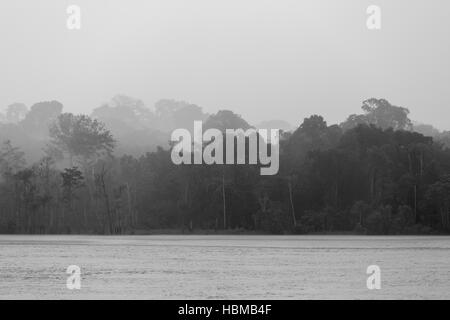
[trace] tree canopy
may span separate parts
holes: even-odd
[[[125,135],[115,135],[101,119],[114,125],[114,119],[130,126],[136,121],[136,126],[151,126],[152,119],[161,119],[166,126],[187,125],[193,120],[204,119],[204,128],[250,130],[251,124],[231,110],[223,110],[208,116],[196,105],[170,100],[159,101],[155,112],[149,110],[137,99],[118,96],[106,106],[96,110],[93,117],[62,112],[62,106],[56,102],[35,103],[22,121],[0,125],[0,132],[13,132],[26,136],[25,128],[42,138],[44,132],[41,126],[47,123],[47,153],[38,160],[27,163],[26,154],[11,141],[5,141],[0,148],[0,233],[104,233],[109,234],[149,232],[154,229],[170,229],[186,232],[197,230],[229,232],[301,233],[348,232],[366,234],[437,234],[450,232],[450,151],[440,139],[444,132],[433,137],[412,131],[407,108],[393,106],[384,99],[370,99],[363,102],[364,114],[351,116],[341,125],[328,124],[321,115],[313,115],[304,119],[293,132],[283,133],[280,142],[280,170],[276,176],[260,176],[260,165],[175,165],[171,160],[171,147],[167,144],[137,155],[118,153],[116,140],[132,144],[132,140],[121,140]],[[158,133],[141,127],[133,137],[137,140]]]

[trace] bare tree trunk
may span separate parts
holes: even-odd
[[[133,216],[134,226],[137,226],[139,222],[139,218],[138,211],[136,205],[137,207],[137,193],[136,188],[135,186],[134,190],[133,199],[134,206],[133,211]],[[135,185],[136,186],[136,183]]]
[[[127,196],[128,212],[128,216],[130,220],[130,227],[132,227],[134,226],[133,217],[131,202],[130,190],[129,185],[127,182],[126,185]]]
[[[446,227],[446,221],[445,212],[445,208],[441,207],[440,206],[439,211],[441,216],[441,220],[442,226],[445,230]]]
[[[339,202],[338,198],[339,196],[339,190],[338,181],[336,181],[335,184],[335,192],[334,196],[335,200],[335,206],[337,209]]]
[[[374,194],[375,192],[375,170],[376,169],[372,170],[371,176],[370,189],[370,195],[372,203],[374,202],[375,198]]]
[[[222,188],[223,206],[223,211],[224,229],[228,228],[227,227],[226,218],[226,202],[225,185],[225,172],[223,169],[222,180]]]
[[[450,224],[450,217],[449,213],[450,211],[449,209],[445,204],[442,208],[441,206],[441,211],[440,209],[441,215],[442,225],[445,230],[446,230],[449,228]]]
[[[49,229],[51,233],[53,231],[54,217],[53,219],[54,213],[53,209],[50,205],[49,212]]]
[[[410,152],[408,152],[408,156],[409,170],[411,174],[413,173],[412,170],[412,161]]]
[[[87,213],[86,205],[84,202],[83,207],[83,215],[84,227],[86,231],[88,228]]]
[[[294,227],[297,227],[297,223],[295,211],[293,200],[292,189],[292,184],[291,179],[289,176],[288,181],[289,196],[291,209],[293,219]]]
[[[189,219],[191,216],[190,210],[189,195],[189,179],[186,183],[185,188],[184,197],[183,201],[185,206],[182,214],[182,218],[181,221],[184,229],[185,219],[187,215]]]
[[[417,222],[417,186],[415,183],[414,188],[414,220],[416,224]]]
[[[100,179],[103,196],[105,203],[107,216],[109,229],[110,234],[113,234],[114,230],[113,231],[113,226],[111,214],[111,210],[109,200],[108,194],[107,193],[106,186],[104,178],[105,177],[106,171],[103,166],[102,171],[100,174]]]
[[[104,194],[104,198],[106,207],[108,222],[110,234],[112,234],[114,233],[112,219],[111,214],[111,210],[108,196],[106,192],[106,189],[104,184],[103,182],[104,191],[103,189]]]
[[[423,151],[421,151],[420,158],[420,175],[422,178],[423,174],[423,166],[424,158]]]
[[[446,212],[446,227],[448,230],[450,223],[450,211],[447,207]]]
[[[64,205],[62,209],[61,224],[63,228],[63,232],[64,232],[65,218],[65,208]]]

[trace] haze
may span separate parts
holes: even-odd
[[[64,1],[56,0],[24,1],[1,1],[0,8],[0,108],[15,102],[23,102],[29,106],[36,102],[56,99],[63,103],[66,111],[77,113],[88,113],[117,94],[125,94],[141,99],[150,107],[160,98],[171,98],[197,104],[210,113],[226,108],[234,110],[253,123],[270,119],[283,119],[297,125],[310,114],[320,114],[330,123],[342,122],[350,113],[360,113],[361,101],[372,97],[388,99],[393,104],[409,108],[412,119],[433,125],[440,129],[450,129],[448,122],[450,99],[448,92],[450,77],[449,2],[444,0],[427,1],[423,0],[410,1],[312,0],[305,1],[229,0],[163,0],[159,1],[79,0]],[[66,29],[66,7],[71,4],[80,5],[82,12],[82,28],[78,32]],[[373,3],[382,8],[382,29],[374,32],[366,28],[366,8]]]

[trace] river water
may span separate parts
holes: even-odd
[[[339,299],[450,299],[450,237],[414,237],[322,236],[114,236],[36,236],[0,235],[0,299]],[[78,265],[81,270],[81,290],[69,290],[65,283],[69,276],[66,272],[69,265]],[[366,283],[369,276],[366,272],[369,265],[377,265],[380,269],[381,289],[369,290]]]

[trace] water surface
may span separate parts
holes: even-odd
[[[0,299],[237,299],[450,299],[450,237],[409,237],[319,236],[22,236],[0,235]],[[66,270],[69,265],[79,265],[82,273],[80,290],[67,290],[66,285]],[[368,290],[366,284],[367,277],[366,270],[369,265],[378,265],[381,269],[381,290]]]

